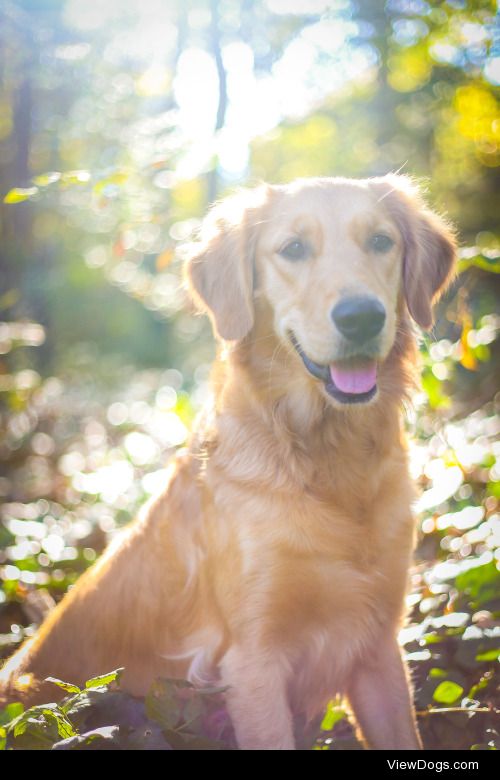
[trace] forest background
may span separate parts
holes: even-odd
[[[416,682],[416,702],[426,747],[498,749],[495,690],[500,631],[499,548],[500,458],[498,408],[500,225],[500,29],[497,5],[489,0],[254,0],[125,0],[2,0],[0,13],[0,641],[3,657],[25,638],[163,479],[167,458],[185,442],[193,417],[206,397],[214,347],[207,319],[191,316],[181,285],[182,244],[195,232],[209,204],[237,186],[313,175],[362,177],[399,171],[418,177],[431,203],[457,226],[461,246],[459,276],[439,309],[434,331],[421,340],[422,386],[406,416],[413,436],[410,468],[421,489],[419,542],[408,602],[411,620],[400,636]],[[127,698],[112,675],[73,695],[65,709],[52,705],[25,713],[15,704],[0,716],[0,747],[125,747],[231,745],[230,729],[218,713],[217,694],[188,695],[191,717],[184,710],[186,691],[164,681],[144,703]],[[358,749],[342,703],[332,700],[324,719],[303,743],[318,749]]]

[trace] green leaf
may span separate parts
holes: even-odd
[[[4,727],[0,727],[0,750],[4,750],[6,746],[6,741],[7,733],[5,728]]]
[[[472,686],[468,694],[468,698],[478,698],[478,694],[486,692],[494,683],[495,677],[492,670],[488,670],[479,680],[476,684]]]
[[[183,715],[183,719],[190,731],[198,731],[201,727],[201,720],[206,708],[205,702],[198,695],[193,695],[193,697],[184,704],[182,715]]]
[[[109,673],[103,675],[97,676],[85,682],[85,688],[92,688],[106,686],[112,683],[119,683],[120,678],[125,668],[121,667]]]
[[[36,185],[40,187],[45,187],[57,181],[61,178],[61,172],[47,172],[47,173],[36,176],[31,181]]]
[[[60,741],[56,742],[52,747],[53,750],[91,750],[114,749],[120,749],[120,730],[118,726],[105,726],[93,730],[80,735],[76,734]]]
[[[31,187],[29,188],[14,188],[9,191],[4,197],[3,202],[7,204],[14,204],[22,202],[27,200],[31,198],[38,193],[38,187]]]
[[[444,670],[436,667],[429,670],[429,677],[433,678],[446,677],[448,673]]]
[[[42,713],[49,721],[52,720],[57,727],[58,735],[62,738],[67,738],[75,735],[75,731],[71,723],[60,710],[54,710],[45,708]]]
[[[422,637],[422,641],[427,645],[435,644],[443,642],[446,638],[444,634],[439,634],[435,632],[430,632],[426,634]]]
[[[105,687],[96,687],[87,689],[78,694],[70,696],[60,704],[61,709],[80,729],[84,726],[86,718],[93,710],[98,707],[103,698],[109,696],[113,697],[114,694],[109,692]]]
[[[449,405],[450,401],[449,396],[443,392],[443,384],[428,368],[423,370],[421,380],[422,387],[428,397],[429,403],[432,408],[443,408]]]
[[[14,738],[22,735],[26,731],[29,721],[26,719],[19,719],[13,727],[12,731]]]
[[[458,575],[455,580],[455,585],[460,592],[465,592],[475,603],[475,607],[480,605],[497,595],[500,582],[500,574],[494,562],[490,561],[488,563],[473,567]]]
[[[488,257],[482,254],[479,254],[473,257],[461,259],[458,264],[458,272],[462,273],[471,267],[475,267],[495,274],[500,273],[500,257],[498,256]]]
[[[47,704],[32,707],[16,718],[9,726],[7,730],[8,736],[8,744],[15,748],[26,749],[49,749],[55,740],[72,736],[76,733],[71,723],[57,704]]]
[[[0,725],[5,725],[10,723],[16,718],[20,716],[24,711],[24,707],[22,703],[18,702],[12,702],[5,707],[0,713]]]
[[[328,705],[327,709],[320,727],[324,731],[331,731],[337,723],[341,721],[348,716],[341,706],[332,701]]]
[[[493,481],[488,483],[487,487],[487,491],[489,495],[496,496],[494,497],[500,498],[500,482],[497,481],[493,482]]]
[[[61,179],[62,184],[75,184],[80,185],[85,184],[89,182],[91,178],[90,172],[83,170],[74,170],[62,174]]]
[[[488,651],[480,653],[476,655],[476,661],[494,661],[498,659],[500,655],[500,649],[493,649]]]
[[[80,693],[81,689],[77,686],[73,684],[62,681],[60,679],[52,677],[47,677],[45,681],[53,683],[69,693]]]
[[[179,702],[176,696],[176,688],[172,680],[158,679],[153,685],[145,700],[145,706],[147,717],[159,723],[165,729],[170,730],[174,730],[181,718],[183,709],[183,703]]]
[[[463,694],[464,688],[456,683],[448,680],[439,684],[435,690],[432,698],[437,702],[450,705],[457,701],[459,697]]]

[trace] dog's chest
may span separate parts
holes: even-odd
[[[267,633],[264,643],[281,654],[290,668],[289,695],[293,711],[314,715],[335,693],[344,693],[356,664],[361,663],[380,642],[381,635],[392,628],[393,617],[388,613],[384,592],[387,588],[387,581],[383,573],[375,567],[366,568],[351,561],[314,556],[309,560],[289,560],[269,585],[267,608],[263,610],[263,624]]]
[[[350,561],[317,555],[296,555],[289,554],[280,559],[273,555],[261,557],[262,567],[249,573],[248,586],[239,615],[246,627],[256,626],[259,644],[280,658],[289,669],[288,681],[290,702],[294,712],[313,715],[336,693],[343,693],[354,668],[380,641],[380,632],[387,628],[383,599],[385,579],[377,569],[366,570]]]
[[[253,491],[224,485],[222,501],[215,500],[211,526],[219,545],[219,558],[214,564],[217,598],[232,640],[257,645],[280,657],[290,670],[290,697],[295,711],[315,712],[335,692],[344,690],[355,664],[367,656],[383,634],[393,630],[402,610],[412,532],[407,479],[403,468],[395,475],[371,474],[375,486],[368,491],[366,482],[356,491],[358,500],[346,505],[341,501],[296,492],[293,498],[285,491]]]
[[[334,693],[343,689],[354,665],[376,646],[381,632],[392,630],[402,609],[407,562],[404,548],[411,549],[411,533],[383,503],[374,502],[370,519],[360,519],[356,513],[348,514],[334,505],[324,505],[303,495],[294,501],[281,501],[279,496],[252,495],[239,505],[239,512],[224,519],[225,511],[218,514],[220,522],[225,526],[231,543],[221,551],[226,564],[221,563],[218,596],[234,634],[249,639],[248,634],[254,632],[259,643],[282,657],[290,669],[290,696],[296,711],[313,711]],[[384,518],[381,529],[375,526],[379,514]],[[239,570],[238,582],[234,582],[234,568]],[[399,556],[394,556],[393,546],[397,545]]]

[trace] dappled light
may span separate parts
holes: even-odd
[[[458,276],[437,308],[434,329],[420,338],[421,379],[405,409],[405,425],[411,435],[408,464],[417,488],[418,541],[407,599],[408,619],[398,635],[414,676],[416,707],[426,748],[499,749],[495,669],[499,644],[500,494],[499,393],[500,153],[500,62],[495,2],[263,0],[251,3],[145,0],[95,2],[7,0],[0,10],[0,630],[0,658],[6,658],[26,638],[146,502],[166,485],[169,458],[187,445],[194,420],[211,395],[210,372],[215,350],[208,320],[192,313],[181,269],[209,205],[238,187],[310,176],[370,177],[397,171],[418,178],[431,205],[456,227],[460,245]],[[116,749],[183,749],[198,746],[235,747],[219,690],[195,691],[177,681],[160,681],[143,704],[119,690],[120,670],[102,669],[104,677],[91,682],[107,701],[94,727],[86,695],[69,680],[55,681],[76,698],[70,709],[41,713],[35,730],[8,731],[6,723],[27,721],[20,704],[0,715],[0,747],[45,747],[67,738],[67,749],[86,749],[100,739]],[[305,748],[360,749],[344,702],[332,699],[322,721],[303,736]]]

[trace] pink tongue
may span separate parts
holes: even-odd
[[[374,388],[377,378],[377,369],[375,361],[368,361],[360,365],[347,367],[346,365],[341,366],[337,364],[330,365],[330,375],[335,386],[342,392],[352,394],[361,394],[369,392]]]

